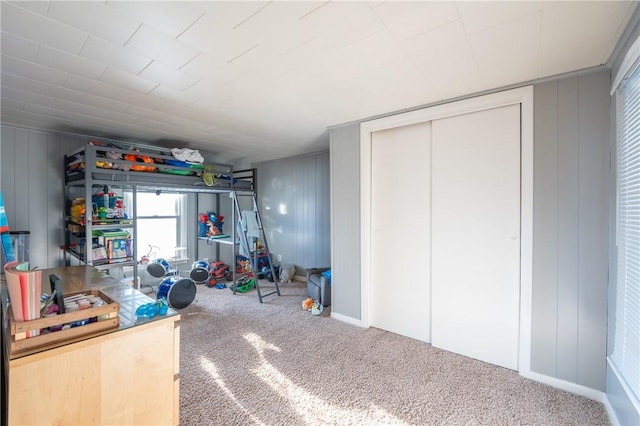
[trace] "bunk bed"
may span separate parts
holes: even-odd
[[[130,146],[125,144],[99,141],[92,141],[64,157],[66,214],[64,254],[65,265],[70,265],[71,257],[99,269],[133,266],[133,284],[139,289],[137,267],[139,258],[136,245],[136,206],[137,192],[168,191],[182,193],[230,194],[237,206],[236,195],[251,195],[255,200],[256,176],[255,169],[234,171],[232,165],[226,164],[187,161],[176,157],[171,150],[145,145]],[[123,230],[129,235],[130,244],[123,246],[117,257],[94,250],[93,239],[96,231],[107,235]],[[239,238],[235,225],[238,219],[236,209],[232,208],[231,235],[216,242],[234,245],[234,260]],[[117,205],[113,198],[109,202],[109,191],[131,191],[132,206]],[[96,193],[105,196],[104,204],[97,205]],[[76,205],[84,205],[84,216],[81,208],[77,210]],[[198,153],[186,153],[197,157]],[[234,272],[233,279],[235,285],[236,276]]]

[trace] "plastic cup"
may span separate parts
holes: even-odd
[[[15,260],[20,264],[25,262],[29,262],[30,250],[30,231],[11,231],[10,236],[14,251]]]

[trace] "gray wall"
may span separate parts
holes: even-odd
[[[299,274],[304,274],[303,268],[331,266],[330,249],[330,210],[329,151],[312,154],[292,157],[254,164],[257,170],[257,190],[259,206],[272,258],[276,263],[295,265]],[[283,258],[277,262],[278,254]]]
[[[605,361],[606,349],[609,198],[609,129],[609,71],[602,71],[597,73],[567,78],[534,86],[534,223],[531,370],[542,374],[604,391],[606,365]]]
[[[6,126],[1,126],[0,149],[0,185],[11,230],[26,230],[31,232],[30,251],[31,264],[40,268],[61,266],[63,262],[60,246],[64,241],[63,158],[65,153],[72,151],[82,144],[78,140],[49,133]]]
[[[333,289],[332,312],[352,318],[361,319],[360,268],[360,124],[352,124],[330,129],[330,135],[331,141],[332,207],[331,213],[333,246],[332,261],[332,285]]]
[[[607,276],[609,137],[609,71],[603,70],[597,72],[534,85],[534,222],[532,371],[604,391],[605,379],[606,309]],[[360,320],[359,161],[359,123],[331,128],[333,197],[334,289],[334,305],[331,311]]]

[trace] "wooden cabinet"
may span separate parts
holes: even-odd
[[[180,342],[179,315],[174,311],[169,316],[131,323],[131,315],[139,304],[148,298],[134,289],[118,289],[111,294],[121,293],[121,327],[118,331],[20,357],[14,357],[8,361],[8,425],[50,424],[115,425],[177,425],[179,421],[179,361]]]

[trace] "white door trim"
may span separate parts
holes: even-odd
[[[360,130],[360,140],[361,236],[361,322],[363,327],[369,327],[369,298],[371,279],[371,136],[373,132],[487,109],[516,104],[521,104],[521,232],[520,319],[518,371],[524,375],[530,372],[531,354],[531,309],[533,246],[533,85],[519,88],[403,113],[361,123]]]

